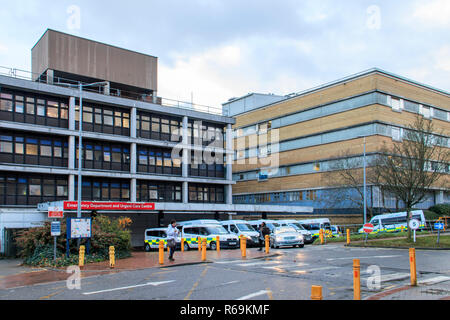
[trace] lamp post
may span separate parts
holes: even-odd
[[[367,215],[366,208],[366,138],[364,135],[364,147],[363,166],[364,184],[363,190],[363,194],[364,216],[364,224],[368,223],[367,222],[366,213]]]

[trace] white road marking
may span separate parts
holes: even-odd
[[[280,261],[262,261],[258,262],[252,262],[237,264],[239,266],[254,266],[261,265],[272,264],[276,264],[283,263]]]
[[[299,263],[295,263],[293,264],[286,264],[275,266],[269,266],[263,267],[261,268],[268,269],[285,269],[296,268],[306,266],[309,264]]]
[[[438,276],[431,278],[427,279],[423,279],[418,281],[418,284],[423,285],[430,285],[442,282],[449,281],[450,279],[450,277],[444,276]]]
[[[214,261],[214,263],[219,264],[235,264],[240,262],[241,263],[244,261],[242,260],[230,260],[228,261]]]
[[[247,295],[237,299],[235,300],[247,300],[252,298],[255,297],[266,294],[270,293],[272,291],[266,290],[262,290],[257,292],[256,292],[252,294]]]
[[[393,273],[395,274],[381,275],[381,282],[393,281],[398,280],[405,279],[410,277],[410,274],[408,273]]]
[[[221,284],[223,285],[227,285],[232,284],[240,282],[236,280],[237,281],[232,281],[225,283]]]
[[[384,256],[375,256],[357,257],[347,257],[335,258],[331,258],[325,259],[328,261],[340,260],[351,259],[362,259],[379,258],[387,258],[400,257],[400,255],[386,255]]]
[[[322,267],[310,269],[306,269],[303,271],[308,272],[319,271],[323,270],[336,269],[342,268],[343,267],[329,266],[327,267]]]
[[[152,282],[147,283],[138,285],[124,287],[109,289],[91,292],[82,293],[85,295],[89,295],[101,293],[108,292],[123,290],[140,287],[149,286],[158,286],[164,284],[170,283],[176,281],[174,280],[169,280],[171,281]]]

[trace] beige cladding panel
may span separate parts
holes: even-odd
[[[33,72],[41,73],[49,69],[75,74],[146,89],[157,90],[157,58],[150,56],[93,41],[76,37],[66,34],[49,30],[32,50],[33,60]]]

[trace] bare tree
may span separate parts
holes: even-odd
[[[373,167],[374,173],[378,176],[382,188],[403,202],[407,213],[407,220],[408,226],[412,213],[412,208],[425,199],[427,193],[431,188],[443,185],[449,186],[448,164],[449,166],[449,152],[447,139],[436,134],[432,121],[418,115],[413,124],[404,130],[403,137],[399,137],[401,141],[395,142],[390,146],[384,144],[381,150],[381,154],[377,158]],[[408,238],[411,239],[411,231],[408,227]]]

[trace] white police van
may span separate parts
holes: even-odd
[[[384,214],[374,216],[369,222],[374,226],[374,230],[370,233],[391,232],[398,232],[402,230],[407,230],[407,212],[400,212],[396,213]],[[425,229],[426,223],[424,214],[422,210],[412,210],[412,218],[419,220],[419,230]],[[360,233],[364,233],[363,228],[358,231]]]
[[[199,236],[201,240],[206,239],[207,241],[207,248],[213,250],[217,250],[217,236],[219,236],[220,248],[239,248],[239,238],[235,235],[231,234],[220,224],[213,223],[209,224],[201,223],[189,223],[178,227],[181,231],[181,236],[184,240],[184,250],[187,251],[194,248],[198,248],[199,244]]]
[[[244,236],[247,240],[247,246],[254,246],[259,244],[259,232],[253,228],[251,224],[247,221],[243,220],[227,220],[221,222],[222,225],[229,233],[237,235],[239,237]]]
[[[320,229],[324,230],[326,236],[328,237],[332,237],[331,223],[329,219],[327,218],[318,218],[314,219],[298,220],[298,224],[299,222],[304,228],[310,232],[313,238],[313,241],[317,238],[319,237]]]
[[[167,228],[151,228],[145,230],[144,239],[144,247],[145,251],[149,252],[153,249],[159,249],[159,243],[162,239],[164,243],[164,248],[167,248],[167,233],[166,235]],[[181,246],[181,238],[177,236],[176,241],[176,248],[180,248]]]

